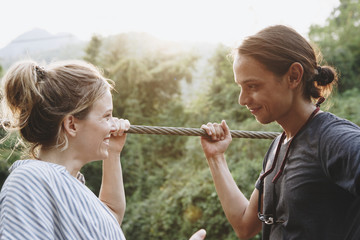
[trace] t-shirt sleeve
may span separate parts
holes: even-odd
[[[54,207],[49,196],[49,190],[44,177],[41,172],[33,171],[30,169],[18,169],[12,173],[3,188],[2,192],[0,215],[0,239],[30,239],[34,240],[41,239],[54,239],[54,221],[52,215],[52,208]]]
[[[319,139],[319,157],[325,173],[334,183],[347,190],[356,196],[360,196],[360,128],[354,124],[345,120],[339,120],[326,127]]]

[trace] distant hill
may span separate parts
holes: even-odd
[[[0,50],[0,64],[6,69],[14,62],[23,59],[30,58],[40,62],[44,61],[46,62],[59,59],[79,58],[83,56],[84,52],[83,50],[86,44],[86,43],[81,41],[72,34],[66,33],[52,34],[42,29],[34,29],[25,33],[24,33],[12,41],[6,46]]]
[[[3,68],[4,73],[10,65],[16,61],[30,58],[42,64],[57,60],[76,59],[82,59],[85,54],[84,50],[88,43],[77,39],[74,35],[67,33],[53,35],[46,31],[41,29],[34,29],[19,36],[4,48],[0,49],[0,64]],[[195,99],[199,97],[200,92],[205,92],[209,88],[213,73],[213,69],[208,62],[215,52],[218,44],[203,42],[188,42],[184,41],[178,42],[165,41],[157,39],[150,34],[144,33],[131,32],[110,36],[102,39],[102,44],[105,49],[107,44],[111,44],[111,42],[122,36],[126,36],[126,38],[132,40],[126,42],[126,46],[133,56],[139,55],[143,51],[138,47],[151,48],[157,45],[162,45],[158,48],[179,48],[185,51],[191,52],[199,57],[194,69],[192,71],[192,82],[187,82],[182,80],[180,86],[182,90],[182,99],[185,105],[191,105]]]

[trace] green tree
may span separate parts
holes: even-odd
[[[171,154],[164,158],[166,164],[159,162],[150,162],[150,166],[162,171],[149,171],[143,164],[139,166],[152,176],[145,179],[152,184],[141,190],[147,192],[147,197],[143,195],[141,200],[129,199],[131,206],[127,209],[124,226],[127,236],[136,239],[171,239],[175,236],[180,239],[185,239],[198,228],[206,228],[208,235],[207,239],[238,239],[226,218],[215,190],[211,175],[201,148],[199,138],[186,138],[186,144],[181,146],[185,153],[178,155]],[[187,123],[191,125],[210,120],[217,121],[225,118],[231,126],[251,130],[265,130],[277,128],[273,125],[267,126],[260,125],[251,117],[239,117],[235,111],[243,111],[237,103],[237,97],[239,90],[234,82],[231,64],[231,60],[226,57],[229,51],[224,45],[219,47],[209,62],[209,68],[214,69],[214,75],[209,92],[205,95],[206,101],[198,101],[196,106],[192,106],[191,111],[187,110],[190,116]],[[271,141],[263,140],[234,139],[227,152],[227,160],[235,180],[246,196],[249,197],[254,188],[254,184],[261,170],[263,157]],[[183,138],[184,137],[158,137],[164,141]],[[132,186],[139,189],[138,184],[146,184],[139,181]],[[171,116],[171,112],[167,111],[165,117]],[[136,201],[136,207],[132,207],[132,201]],[[142,137],[136,141],[144,141]],[[260,235],[253,238],[259,239]],[[131,136],[132,140],[137,136]],[[154,153],[156,158],[158,153]],[[204,95],[199,97],[203,99]]]
[[[214,56],[209,60],[209,64],[214,68],[214,74],[210,85],[210,89],[206,97],[205,106],[201,108],[208,113],[201,112],[201,115],[207,117],[209,121],[220,121],[223,119],[231,120],[230,124],[237,124],[252,116],[247,109],[242,107],[237,102],[240,90],[234,81],[232,66],[232,58],[229,54],[231,49],[223,45],[219,45],[216,50]]]
[[[332,100],[331,112],[335,114],[340,117],[347,119],[360,126],[360,105],[358,104],[360,99],[360,92],[359,88],[354,88],[346,91],[341,94],[336,95]]]
[[[98,63],[98,56],[99,56],[102,43],[101,37],[97,35],[93,35],[91,39],[85,50],[85,54],[84,59],[85,60],[95,65],[99,64]]]
[[[205,96],[201,96],[203,100],[196,102],[198,104],[190,114],[197,116],[197,119],[204,123],[213,121],[218,122],[224,118],[231,129],[236,129],[258,131],[280,131],[280,127],[276,124],[262,125],[255,121],[254,119],[246,108],[238,104],[238,100],[240,89],[235,83],[232,68],[232,59],[229,55],[231,49],[223,45],[219,45],[214,54],[210,59],[209,64],[214,71],[209,90]],[[226,153],[227,162],[234,178],[242,192],[249,198],[254,188],[254,184],[260,173],[262,166],[262,160],[272,140],[262,140],[234,139]],[[199,171],[202,179],[208,179],[205,183],[200,184],[190,181],[190,186],[199,189],[192,194],[187,193],[192,197],[194,202],[202,209],[202,217],[195,224],[208,228],[209,239],[237,239],[233,230],[225,217],[213,185],[209,171],[206,166]],[[201,146],[192,149],[187,154],[204,160],[204,156],[192,151],[198,151],[202,153]],[[253,238],[254,239],[260,239],[260,234]],[[203,192],[208,192],[207,196],[202,195]],[[199,202],[195,199],[202,199]]]
[[[22,154],[22,150],[24,149],[20,142],[18,141],[17,136],[16,134],[12,135],[8,135],[8,133],[3,129],[1,125],[0,126],[0,190],[9,173],[8,169],[12,163],[16,160],[20,159],[20,158]],[[0,64],[0,80],[4,73],[3,68]],[[2,98],[1,94],[0,98]],[[1,113],[0,116],[2,115]],[[1,118],[0,121],[1,123]]]
[[[149,125],[163,125],[182,126],[186,121],[187,117],[179,100],[180,92],[179,81],[184,78],[191,82],[191,71],[197,58],[188,53],[178,52],[174,46],[163,47],[167,44],[145,34],[122,34],[104,43],[104,54],[101,62],[107,76],[115,81],[116,87],[113,97],[114,105],[114,116],[131,119],[132,124]],[[150,136],[129,136],[128,151],[124,150],[124,156],[129,155],[130,159],[137,159],[137,162],[124,163],[125,175],[129,180],[126,186],[129,197],[136,191],[142,196],[148,192],[142,189],[151,189],[144,173],[148,171],[154,171],[153,164],[162,166],[161,159],[170,156],[176,157],[183,154],[182,146],[186,139],[167,139]]]
[[[310,26],[309,38],[319,46],[327,62],[334,66],[339,70],[340,74],[339,91],[343,92],[354,87],[358,87],[360,80],[360,34],[356,34],[360,32],[360,2],[357,0],[340,0],[340,5],[336,8],[333,11],[327,20],[324,26],[316,25]]]
[[[8,168],[10,167],[13,162],[23,157],[25,148],[22,142],[18,140],[18,135],[14,133],[14,134],[9,135],[0,125],[0,181],[0,189],[9,174]]]
[[[184,126],[188,120],[188,115],[184,112],[184,108],[180,99],[181,90],[179,84],[181,80],[191,81],[193,68],[197,57],[190,53],[182,50],[176,45],[158,40],[146,34],[125,34],[103,39],[99,53],[96,57],[99,66],[104,69],[105,76],[115,81],[116,85],[113,95],[114,109],[114,116],[131,119],[131,124],[173,126]],[[170,237],[171,231],[163,232],[156,228],[153,235],[148,235],[153,219],[138,213],[150,212],[156,216],[160,213],[146,203],[159,202],[161,208],[170,209],[158,200],[159,192],[170,173],[176,171],[173,167],[174,159],[182,159],[186,152],[185,144],[187,140],[183,137],[169,137],[142,135],[132,135],[128,136],[127,143],[122,154],[122,161],[127,202],[126,218],[123,225],[124,230],[128,238],[141,239],[149,239],[149,236],[156,236],[163,233]],[[86,165],[83,170],[87,180],[87,185],[97,194],[101,180],[101,162]]]
[[[179,50],[178,46],[158,40],[146,34],[137,34],[122,34],[104,41],[104,52],[101,62],[107,76],[115,81],[116,87],[113,97],[114,101],[114,116],[131,119],[132,124],[146,125],[183,126],[186,122],[188,117],[180,100],[180,81],[185,78],[188,82],[192,80],[191,72],[197,57],[190,53]],[[160,209],[173,210],[158,198],[159,192],[170,173],[174,171],[173,162],[177,159],[182,159],[186,152],[185,148],[186,138],[138,135],[129,135],[127,143],[123,153],[123,168],[127,201],[127,210],[123,228],[128,238],[139,239],[152,239],[151,236],[157,237],[164,233],[169,239],[171,231],[162,231],[158,228],[153,226],[153,216],[163,215]],[[160,224],[163,228],[167,222],[165,218]],[[172,215],[169,220],[173,224],[176,218]],[[157,201],[159,208],[153,208]]]

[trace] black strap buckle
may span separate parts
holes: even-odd
[[[261,214],[259,211],[258,215],[258,219],[262,222],[263,222],[268,225],[273,225],[275,223],[274,218],[272,215],[269,215]]]

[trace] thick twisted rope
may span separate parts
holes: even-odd
[[[149,126],[135,125],[131,125],[127,133],[138,134],[144,134],[167,135],[190,136],[201,136],[208,137],[207,133],[203,129],[195,128],[191,128],[169,127]],[[230,133],[233,138],[242,138],[265,139],[273,139],[281,133],[277,132],[271,132],[249,131],[231,130]],[[0,120],[0,130],[3,126],[10,127],[10,123],[6,121],[2,122]]]
[[[169,127],[147,126],[135,125],[131,125],[131,126],[127,133],[142,134],[149,134],[166,135],[170,135],[193,136],[201,136],[208,137],[207,133],[203,129],[191,128]],[[231,130],[230,133],[233,138],[243,138],[266,139],[273,139],[281,133],[275,132],[269,132],[249,131]]]

